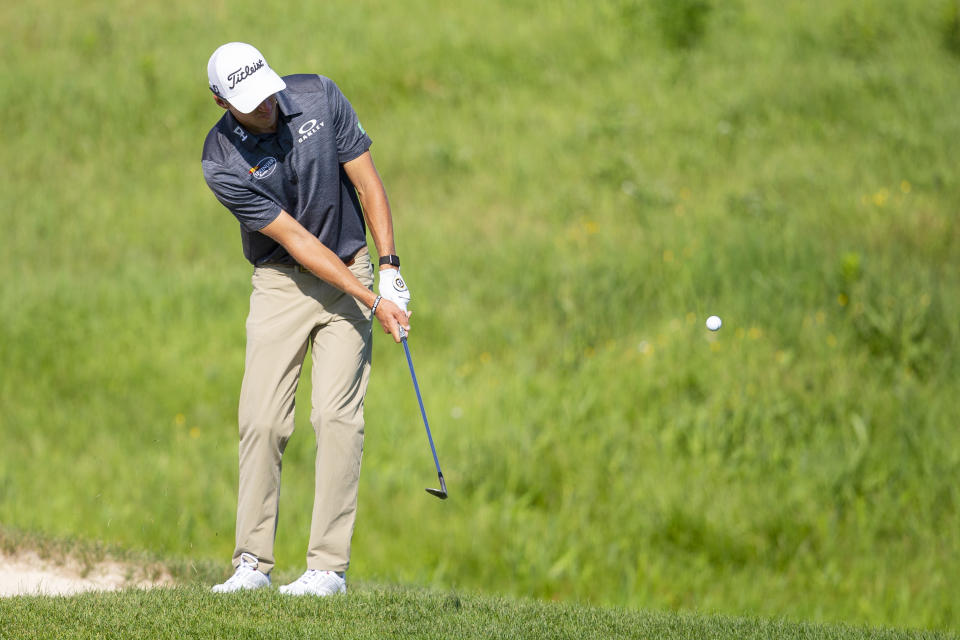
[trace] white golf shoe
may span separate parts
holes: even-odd
[[[240,557],[240,563],[232,576],[223,583],[213,586],[211,590],[215,593],[229,593],[244,590],[252,590],[270,586],[270,580],[269,576],[257,571],[258,559],[251,554],[243,553]]]
[[[279,592],[288,595],[304,595],[327,596],[346,592],[346,584],[344,574],[331,571],[308,569],[302,576],[295,581],[279,588]]]

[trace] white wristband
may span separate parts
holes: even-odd
[[[371,310],[373,314],[375,314],[378,306],[381,301],[382,297],[378,295],[375,300],[372,306]]]

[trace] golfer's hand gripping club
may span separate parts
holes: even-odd
[[[400,339],[404,348],[412,380],[430,446],[437,472],[440,485],[440,489],[426,488],[427,492],[441,499],[446,499],[448,496],[444,478],[441,470],[433,440],[418,383],[413,366],[412,359],[407,340],[407,333],[401,325],[400,328]]]
[[[410,313],[403,310],[390,300],[381,296],[373,311],[374,315],[380,323],[385,333],[391,334],[397,344],[410,331],[409,320]]]

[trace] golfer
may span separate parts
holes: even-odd
[[[208,79],[215,103],[226,111],[206,137],[202,155],[203,176],[216,197],[239,220],[244,256],[253,266],[244,373],[239,404],[239,481],[233,575],[212,591],[226,592],[270,586],[277,523],[282,454],[294,428],[294,399],[305,355],[312,352],[312,424],[316,433],[315,495],[305,574],[279,591],[287,594],[324,596],[345,591],[356,512],[364,430],[363,405],[370,370],[373,317],[399,343],[401,327],[409,331],[409,293],[400,274],[389,201],[368,149],[372,144],[350,103],[331,79],[312,74],[277,76],[256,47],[235,41],[219,47],[208,61]],[[365,237],[368,226],[379,256],[380,296],[373,292],[374,272]]]

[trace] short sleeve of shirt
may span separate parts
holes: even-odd
[[[336,135],[338,159],[341,164],[348,162],[362,155],[371,146],[372,141],[363,128],[352,106],[336,84],[331,80],[325,79],[329,84],[329,94],[330,106],[334,119]]]
[[[205,180],[219,201],[234,214],[244,229],[253,232],[258,231],[277,218],[281,211],[281,207],[276,203],[252,190],[242,182],[235,172],[228,171],[225,167],[213,161],[203,160],[202,165]]]

